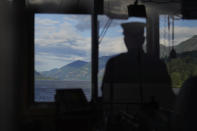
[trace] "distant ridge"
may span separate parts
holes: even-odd
[[[91,62],[81,61],[83,60],[78,60],[63,66],[59,68],[57,68],[47,71],[40,72],[40,74],[46,77],[53,77],[54,79],[63,80],[83,80],[90,81],[91,77]],[[107,62],[111,56],[103,56],[99,58],[99,75],[100,79],[103,73],[104,73],[104,69]]]
[[[83,66],[89,62],[82,61],[80,60],[76,60],[78,61],[75,61],[69,64],[62,67],[63,68],[67,66],[69,66],[75,68],[79,68]]]
[[[40,77],[42,75],[40,73],[35,70],[34,74],[36,78],[37,77]]]
[[[54,78],[50,77],[43,76],[43,75],[35,70],[34,72],[34,76],[36,80],[56,80]]]
[[[197,35],[194,35],[194,36],[186,40],[175,46],[174,45],[174,49],[176,50],[176,52],[180,54],[181,53],[186,52],[197,51]],[[160,45],[160,55],[161,57],[168,56],[170,52],[170,49],[173,47],[168,47],[164,45]]]
[[[89,62],[81,61],[82,60],[78,60],[73,62],[56,69],[51,69],[53,70],[47,71],[41,72],[41,73],[43,76],[52,77],[56,79],[63,80],[89,80],[90,78],[90,73],[91,73],[90,69]]]
[[[191,38],[184,41],[179,44],[180,45],[175,46],[176,51],[179,53],[187,52],[192,51],[196,51],[197,49],[197,35],[196,35],[192,37]]]

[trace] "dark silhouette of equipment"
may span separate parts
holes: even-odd
[[[174,17],[172,17],[172,48],[169,55],[169,58],[172,59],[176,58],[177,56],[176,50],[174,48]],[[169,25],[170,27],[170,24]]]
[[[177,56],[176,52],[174,48],[173,47],[169,55],[169,58],[172,59],[176,58]]]
[[[135,5],[129,5],[128,8],[128,16],[131,17],[146,17],[146,9],[144,5],[138,5],[138,0],[136,0],[134,4]]]
[[[196,92],[197,94],[197,76],[195,76],[187,79],[184,83],[182,88],[181,88],[179,93],[177,99],[175,106],[175,112],[173,115],[173,122],[172,124],[174,128],[173,127],[173,131],[196,131],[197,129],[196,123],[197,113],[197,105],[196,101],[197,97]]]
[[[56,90],[56,127],[57,131],[68,130],[76,131],[81,130],[89,131],[91,130],[92,120],[92,112],[91,107],[87,101],[82,89],[60,89]]]
[[[197,19],[197,7],[196,9],[197,4],[196,0],[182,0],[182,4],[181,8],[182,6],[181,12],[183,16],[184,19]]]

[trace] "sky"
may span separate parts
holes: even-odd
[[[76,60],[90,61],[91,53],[91,15],[72,15],[50,14],[36,14],[35,17],[35,71],[45,71],[61,67]],[[125,23],[129,21],[136,21],[145,22],[145,19],[131,18],[127,20],[113,20],[105,36],[99,46],[99,56],[106,56],[116,54],[127,51],[124,45],[122,31],[120,24]],[[197,35],[197,21],[181,20],[175,20],[175,44],[177,44],[193,36],[193,35]],[[166,37],[165,37],[166,27],[165,29],[166,24],[161,16],[160,23],[160,43],[165,45],[169,45]],[[100,33],[104,27],[108,20],[107,16],[99,16],[99,21]]]

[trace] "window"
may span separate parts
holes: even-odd
[[[190,77],[192,76],[196,76],[197,74],[197,44],[196,46],[197,40],[197,21],[195,20],[184,20],[177,17],[174,17],[174,34],[173,31],[173,18],[166,15],[162,15],[161,17],[160,15],[160,57],[166,62],[168,69],[168,71],[172,81],[172,87],[174,88],[178,88],[182,87],[184,81]],[[176,51],[177,55],[175,58],[170,57],[170,52],[171,54],[173,49]],[[178,91],[180,89],[174,89]],[[174,36],[174,41],[173,39]]]
[[[91,76],[91,65],[90,61],[91,53],[91,19],[90,15],[71,15],[49,14],[35,14],[35,54],[35,75],[34,102],[53,102],[56,91],[56,89],[78,88],[82,88],[88,100],[90,100],[91,94],[90,82]]]

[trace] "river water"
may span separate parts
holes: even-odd
[[[81,88],[83,91],[88,101],[90,101],[91,97],[91,82],[89,81],[59,81],[41,80],[36,80],[35,83],[35,91],[34,89],[35,96],[34,100],[37,102],[51,102],[55,101],[56,88],[57,89],[62,89],[77,88]],[[179,90],[178,88],[174,88],[173,91],[174,89],[175,94],[178,94]],[[101,91],[99,89],[99,95],[101,95]]]

